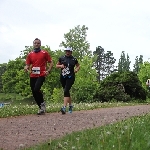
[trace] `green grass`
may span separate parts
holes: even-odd
[[[34,100],[30,98],[28,98],[28,99],[16,94],[11,94],[13,93],[8,94],[0,93],[0,103],[10,103],[10,105],[4,105],[4,107],[0,108],[0,118],[16,116],[32,114],[36,114],[38,110],[38,106],[36,105]],[[107,102],[103,103],[99,102],[89,103],[80,103],[78,104],[74,103],[74,111],[86,110],[90,110],[100,108],[116,107],[125,106],[134,105],[145,104],[147,103],[137,103],[136,101],[134,102],[125,103],[121,102],[111,102],[113,103]],[[62,103],[58,103],[54,104],[55,103],[46,102],[47,112],[47,113],[58,112],[62,106],[63,102],[62,100]],[[149,101],[148,103],[150,103]]]
[[[12,93],[0,93],[0,101],[7,101],[20,100],[24,99],[24,97],[18,94]]]
[[[0,108],[0,118],[16,116],[32,114],[36,114],[38,109],[38,106],[35,104],[26,104],[28,103],[28,99],[27,101],[17,101],[19,100],[15,101],[12,104],[8,105],[4,105],[4,107]],[[75,104],[74,102],[74,111],[87,110],[91,110],[99,108],[117,107],[124,106],[138,105],[140,103],[125,103],[121,102],[115,103],[104,103],[97,102],[93,103],[83,103]],[[62,103],[58,103],[56,104],[47,102],[46,106],[47,112],[47,113],[58,112],[62,106]],[[143,104],[142,102],[141,104]]]
[[[36,114],[38,110],[38,106],[35,103],[34,99],[29,98],[25,98],[17,94],[7,93],[9,94],[0,93],[0,103],[5,103],[10,105],[4,105],[4,107],[0,108],[0,118],[16,116],[32,114]],[[78,104],[74,103],[74,111],[86,110],[90,110],[100,108],[117,107],[123,106],[136,105],[150,103],[150,101],[148,101],[144,103],[139,103],[135,101],[134,103],[133,101],[128,103],[120,102],[111,102],[113,103],[108,102],[100,103],[102,102],[86,103],[80,103]],[[56,112],[60,111],[61,106],[62,108],[63,100],[62,103],[58,103],[54,104],[55,103],[46,102],[47,112],[48,113]]]
[[[25,150],[82,150],[136,150],[150,150],[150,115],[146,115],[139,117],[134,117],[130,119],[113,124],[108,125],[93,129],[87,130],[80,132],[74,132],[60,139],[54,140],[50,140],[43,144],[32,147]],[[38,108],[33,99],[25,99],[17,95],[10,95],[12,94],[4,95],[0,95],[0,101],[5,103],[10,102],[10,105],[4,105],[4,107],[0,108],[0,118],[7,117],[23,115],[33,114],[37,113]],[[74,111],[85,110],[90,110],[98,108],[102,108],[115,107],[144,104],[149,103],[149,99],[146,103],[139,103],[135,102],[125,103],[121,102],[105,103],[96,102],[94,103],[84,103],[74,104]],[[55,112],[59,111],[62,105],[62,103],[53,104],[47,101],[47,113]]]
[[[74,132],[65,136],[62,138],[55,140],[50,140],[43,144],[38,145],[30,148],[25,149],[28,150],[150,150],[150,114],[138,117],[133,117],[124,121],[121,121],[114,124],[111,124],[104,126],[98,128],[85,130],[80,132]]]
[[[26,98],[20,95],[13,93],[5,93],[7,94],[3,93],[0,93],[0,103],[10,103],[12,105],[19,105],[21,103],[23,105],[29,104],[30,105],[35,104],[35,102],[33,98]]]

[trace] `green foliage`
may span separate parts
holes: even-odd
[[[50,47],[44,47],[43,49],[47,50],[50,54],[53,60],[54,65],[52,69],[50,74],[47,76],[45,81],[42,87],[43,92],[45,96],[45,98],[48,102],[49,100],[50,102],[51,96],[53,93],[54,88],[60,88],[61,86],[59,80],[59,78],[60,70],[55,67],[59,57],[64,54],[63,52],[59,50],[55,51],[55,52],[50,50]]]
[[[143,64],[143,57],[144,56],[140,55],[139,59],[137,55],[135,59],[135,64],[133,65],[134,69],[133,67],[133,72],[137,73],[138,74],[140,70],[140,65]]]
[[[138,74],[139,80],[141,81],[142,85],[142,87],[146,90],[147,90],[148,93],[148,86],[146,86],[146,82],[149,78],[150,80],[150,63],[147,61],[148,62],[144,62],[144,63],[140,65],[140,70]]]
[[[27,56],[27,54],[34,48],[31,46],[27,46],[26,45],[25,50],[21,51],[21,52],[20,56],[15,59],[16,60],[9,61],[5,72],[2,77],[3,88],[4,92],[9,93],[16,93],[26,97],[31,97],[32,95],[29,82],[29,73],[25,73],[23,67],[24,69],[25,63],[25,59]],[[53,67],[51,72],[49,76],[46,77],[46,80],[42,88],[44,94],[46,99],[47,99],[49,102],[54,88],[59,88],[61,87],[59,81],[58,83],[59,77],[59,70],[55,67],[59,57],[64,53],[58,49],[56,52],[50,50],[50,47],[46,46],[41,46],[41,49],[47,50],[50,54],[52,58],[54,63],[54,67]]]
[[[135,73],[131,71],[123,73],[122,73],[120,77],[121,79],[121,81],[125,89],[125,92],[129,95],[130,95],[131,98],[139,99],[144,100],[146,100],[146,92],[142,86],[142,84],[139,79],[136,73]]]
[[[4,91],[3,90],[2,77],[2,76],[6,70],[7,64],[5,63],[1,64],[0,65],[0,92]]]
[[[25,60],[29,52],[31,52],[33,50],[33,46],[25,46],[25,49],[23,51],[19,51],[21,52],[19,58],[23,59],[24,60]]]
[[[150,76],[150,70],[149,72],[150,68],[150,64],[147,60],[147,62],[144,62],[144,63],[140,65],[140,69],[141,68],[138,74],[138,76],[141,82],[142,82],[142,86],[146,89],[146,82],[148,78],[149,80]]]
[[[107,82],[106,80],[106,82],[104,81],[101,82],[99,90],[97,94],[98,100],[102,102],[120,101],[127,102],[131,100],[130,96],[125,93],[123,88],[116,82],[115,81],[107,80],[108,77],[106,77]]]
[[[63,103],[64,94],[63,93],[63,89],[61,88],[54,88],[53,91],[53,93],[51,97],[51,101],[49,101],[55,104],[58,103]]]
[[[29,84],[29,75],[28,73],[24,73],[23,69],[25,64],[25,60],[27,56],[28,53],[32,51],[33,47],[34,46],[25,46],[25,48],[15,60],[11,61],[8,62],[7,68],[2,78],[3,88],[4,92],[10,93],[14,92],[26,97],[31,97],[31,92]],[[87,32],[88,28],[87,27],[83,25],[82,27],[78,26],[73,29],[71,29],[69,33],[64,34],[65,42],[61,42],[61,46],[67,47],[68,46],[72,47],[74,51],[73,55],[79,59],[82,60],[85,55],[91,56],[91,51],[89,51],[89,44],[86,40]],[[54,66],[49,76],[47,76],[43,86],[42,85],[42,90],[45,98],[47,102],[51,101],[52,100],[53,102],[57,101],[56,98],[58,97],[56,93],[61,91],[58,90],[62,87],[61,86],[59,80],[59,78],[60,70],[55,67],[57,62],[58,62],[58,58],[65,54],[61,50],[53,51],[52,52],[49,46],[41,46],[41,49],[47,50],[50,54],[53,60],[54,64]],[[86,73],[87,70],[82,73],[81,75],[82,76],[82,80],[78,77],[77,78],[77,82],[79,79],[79,82],[82,81],[82,90],[84,90],[88,89],[91,93],[92,90],[91,94],[88,93],[85,97],[85,93],[84,96],[83,98],[87,100],[91,100],[95,91],[93,85],[95,86],[95,84],[91,84],[93,82],[92,79],[88,79],[88,80],[85,86],[83,83],[84,78],[84,73]],[[92,70],[94,70],[90,68],[92,67],[92,63],[91,62],[89,66],[87,61],[83,66],[85,65],[85,69],[86,68],[88,64],[88,67],[87,69]],[[79,93],[77,94],[78,96],[74,99],[78,99],[79,102],[82,98]],[[75,88],[77,88],[76,85]],[[89,77],[90,78],[91,74]]]
[[[146,93],[144,89],[143,90],[142,85],[138,78],[138,76],[133,72],[130,71],[121,73],[119,72],[113,73],[101,82],[100,85],[99,90],[97,94],[97,97],[99,97],[101,101],[111,101],[112,99],[116,99],[118,101],[125,101],[123,102],[130,101],[132,97],[133,98],[143,100],[143,101],[146,100]]]
[[[74,84],[72,88],[72,97],[73,101],[77,103],[82,102],[90,102],[94,101],[94,95],[95,95],[98,88],[98,84],[99,85],[96,79],[97,74],[95,69],[93,68],[92,67],[93,63],[93,59],[87,56],[84,56],[82,62],[79,62],[81,67],[79,71],[76,75],[76,79]]]
[[[25,63],[25,59],[27,55],[33,48],[32,46],[27,46],[26,45],[25,50],[21,51],[21,54],[15,60],[11,60],[8,62],[6,70],[2,77],[3,89],[4,92],[7,93],[16,93],[21,95],[24,96],[30,97],[31,95],[31,91],[29,85],[29,74],[24,72],[23,67],[24,69]]]
[[[87,40],[86,42],[86,40],[88,27],[87,28],[84,24],[81,28],[80,25],[79,25],[77,26],[73,29],[70,29],[70,31],[68,33],[64,34],[64,37],[65,41],[62,41],[60,44],[61,48],[62,46],[65,47],[72,47],[73,51],[74,58],[75,56],[78,59],[82,60],[82,59],[85,55],[89,55],[87,56],[91,55],[91,51],[89,50],[90,46],[90,45]]]
[[[32,46],[25,46],[25,50],[21,51],[20,55],[14,60],[10,60],[7,65],[5,73],[2,76],[3,91],[6,93],[13,93],[22,94],[20,95],[30,97],[31,93],[29,85],[29,75],[23,71],[23,69],[25,65],[25,59],[27,55],[33,48]]]
[[[122,51],[119,61],[118,66],[118,72],[120,72],[129,71],[130,69],[130,63],[131,63],[128,53],[126,58],[125,53],[126,52]]]
[[[18,81],[16,77],[17,77],[17,71],[19,71],[23,68],[24,64],[24,60],[20,59],[22,58],[17,58],[14,60],[10,60],[7,65],[5,73],[2,75],[3,92],[4,91],[6,93],[16,93],[15,86],[16,85]]]
[[[15,88],[16,93],[17,93],[23,96],[27,97],[31,97],[32,95],[31,90],[29,84],[30,86],[29,73],[25,73],[24,70],[25,69],[20,69],[22,70],[18,70],[16,76],[16,80],[19,82],[16,83],[14,88]]]
[[[112,51],[109,51],[105,52],[103,48],[101,46],[97,46],[99,47],[96,47],[96,51],[93,52],[94,55],[98,57],[97,58],[94,63],[94,67],[96,68],[98,75],[98,81],[101,82],[99,81],[105,78],[105,77],[109,75],[116,70],[114,68],[114,64],[116,60],[115,58],[114,60],[113,53],[110,52]]]
[[[68,46],[73,48],[73,54],[79,61],[81,65],[81,69],[76,75],[76,80],[73,86],[71,91],[73,100],[78,103],[79,102],[92,102],[96,100],[102,92],[102,95],[108,96],[106,101],[109,101],[113,96],[118,100],[122,98],[121,94],[124,94],[123,98],[126,102],[131,97],[140,97],[138,93],[137,96],[133,96],[134,94],[129,94],[129,92],[125,93],[113,87],[105,85],[103,86],[108,88],[106,89],[99,87],[100,94],[97,92],[99,85],[96,79],[98,75],[99,81],[109,75],[115,71],[114,66],[115,60],[111,51],[105,52],[102,47],[97,47],[93,57],[90,49],[90,43],[86,40],[88,27],[84,25],[82,26],[79,25],[74,28],[70,29],[68,33],[64,34],[64,41],[61,42],[60,46],[66,47]],[[15,60],[9,60],[8,64],[4,64],[0,65],[0,92],[3,87],[3,92],[8,93],[15,93],[28,98],[32,96],[31,91],[29,84],[29,74],[24,72],[23,68],[24,68],[26,58],[28,53],[33,50],[33,46],[25,46],[25,48]],[[51,73],[47,76],[43,86],[42,85],[42,90],[44,94],[45,100],[48,102],[59,102],[62,97],[61,85],[59,81],[60,70],[55,67],[59,57],[65,54],[60,50],[52,51],[49,46],[45,46],[41,46],[41,49],[47,50],[50,54],[52,58],[54,63],[54,67],[52,69]],[[128,53],[127,55],[127,59],[123,51],[118,65],[118,69],[121,73],[130,69],[130,63]],[[129,78],[128,83],[121,81],[125,78],[119,76],[119,83],[123,84],[128,92],[128,87],[135,91],[142,91],[140,88],[136,90],[130,85],[131,78]],[[146,82],[147,78],[140,75],[145,79],[142,79],[142,84]],[[142,54],[138,61],[142,63],[143,59]],[[115,82],[113,78],[110,82]],[[117,87],[117,84],[113,85]],[[129,77],[125,77],[126,79]],[[144,96],[144,90],[143,93]],[[146,90],[146,85],[145,88]]]
[[[19,95],[14,93],[0,93],[0,102],[9,102],[7,101],[11,102],[15,100],[18,100],[23,98]]]
[[[139,64],[143,64],[143,55],[140,55],[139,59],[138,63],[139,61]]]

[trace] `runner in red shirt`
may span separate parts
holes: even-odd
[[[27,55],[26,62],[26,66],[24,68],[25,72],[30,71],[30,85],[32,92],[34,98],[36,102],[39,107],[39,109],[38,114],[40,115],[45,113],[46,112],[46,108],[42,92],[40,90],[42,86],[44,81],[45,81],[45,77],[49,74],[51,70],[53,65],[53,61],[52,61],[51,57],[47,51],[43,50],[41,50],[41,43],[40,39],[36,38],[33,42],[33,44],[34,50]],[[47,67],[47,63],[49,63],[50,64],[48,70]]]

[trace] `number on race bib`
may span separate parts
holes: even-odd
[[[68,67],[66,69],[65,67],[62,71],[62,75],[64,76],[70,74],[70,71]]]
[[[40,74],[40,67],[33,67],[32,70],[32,74]]]

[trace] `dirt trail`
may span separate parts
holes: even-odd
[[[128,118],[132,116],[139,116],[150,112],[150,105],[139,105],[137,106],[128,106],[109,108],[104,108],[92,110],[84,111],[76,111],[71,114],[62,115],[59,113],[48,113],[45,115],[40,116],[34,115],[21,116],[17,117],[7,118],[0,118],[0,148],[4,150],[15,150],[19,149],[19,146],[30,147],[28,146],[39,144],[37,143],[43,142],[47,140],[57,138],[62,136],[73,131],[79,131],[84,129],[96,127],[111,123]]]

